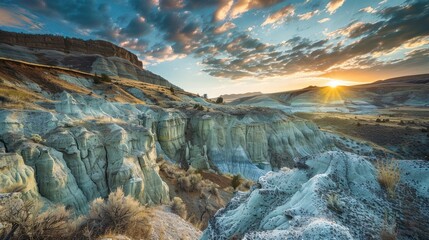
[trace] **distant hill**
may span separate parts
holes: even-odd
[[[376,109],[389,107],[402,106],[425,107],[429,106],[429,74],[406,76],[377,81],[372,83],[350,86],[340,86],[335,88],[327,87],[310,87],[302,89],[290,91],[268,94],[264,94],[236,99],[229,104],[239,106],[264,106],[283,110],[289,112],[353,112],[357,113],[362,112],[371,112]]]
[[[222,97],[224,100],[224,102],[230,102],[240,98],[249,97],[260,95],[262,95],[262,93],[260,92],[247,92],[249,93],[235,94],[226,94],[219,96]]]

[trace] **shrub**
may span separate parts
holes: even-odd
[[[334,193],[332,194],[328,194],[327,197],[327,205],[328,209],[332,210],[338,213],[342,213],[343,211],[341,205],[339,201],[338,196],[338,195]]]
[[[217,104],[222,104],[224,101],[225,100],[221,97],[218,97],[216,101]]]
[[[174,197],[172,201],[171,206],[172,211],[181,217],[181,218],[186,219],[187,217],[187,210],[186,206],[183,201],[180,197]]]
[[[382,119],[378,118],[377,117],[376,122],[381,122],[381,120]]]
[[[394,197],[395,193],[396,187],[400,179],[400,171],[398,165],[395,161],[391,160],[392,161],[384,161],[386,162],[378,161],[377,164],[378,176],[378,180],[381,186],[386,190],[390,197]]]
[[[175,91],[173,87],[171,86],[169,89],[172,94],[175,94]]]
[[[190,174],[186,176],[182,176],[178,178],[178,184],[180,188],[188,192],[198,191],[201,190],[201,185],[202,177],[200,174],[196,173],[190,173],[192,174],[187,173]]]
[[[95,84],[99,84],[108,82],[112,82],[111,78],[106,74],[101,74],[101,76],[98,76],[96,72],[93,78],[93,80]]]
[[[125,196],[122,189],[118,188],[115,192],[110,193],[107,200],[104,200],[100,198],[94,200],[91,204],[89,213],[82,225],[82,232],[89,234],[88,238],[92,238],[110,233],[120,234],[124,234],[130,237],[139,239],[147,237],[151,230],[151,227],[145,213],[145,208],[136,200],[130,196]]]
[[[41,143],[45,141],[39,134],[32,134],[30,139],[34,142],[37,143]]]
[[[66,210],[64,206],[55,206],[46,211],[41,213],[41,205],[33,201],[23,200],[20,198],[20,194],[11,194],[0,206],[0,222],[4,225],[3,232],[0,236],[5,239],[68,239],[71,237],[75,229],[75,225],[72,221],[70,212]]]
[[[234,175],[231,182],[231,186],[235,189],[234,190],[240,185],[241,181],[241,177],[238,173],[237,175]]]

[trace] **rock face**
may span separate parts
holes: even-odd
[[[34,112],[40,114],[31,114],[31,112],[25,112],[0,111],[1,119],[9,119],[2,129],[1,138],[8,151],[17,153],[17,159],[21,158],[26,162],[24,166],[34,171],[34,175],[29,169],[24,171],[27,181],[37,183],[38,191],[41,196],[53,203],[60,203],[75,210],[80,213],[87,212],[88,202],[98,197],[105,197],[117,188],[122,187],[127,194],[131,195],[143,203],[152,204],[165,203],[169,201],[167,185],[163,182],[158,174],[158,167],[155,162],[156,158],[155,138],[153,134],[142,126],[120,125],[114,123],[102,124],[92,124],[64,127],[59,126],[42,128],[43,124],[35,124],[34,120],[43,120],[41,112]],[[5,160],[4,166],[9,170],[11,176],[13,172],[21,172],[22,165],[14,165]],[[44,141],[38,143],[24,138],[36,132],[42,133]],[[14,181],[18,183],[24,180],[11,180],[7,177],[0,185],[2,189],[11,185]],[[16,122],[20,122],[20,126],[14,127]],[[52,125],[59,122],[51,121]]]
[[[221,171],[241,175],[255,180],[269,170],[276,169],[286,166],[290,167],[294,166],[293,158],[312,154],[321,151],[327,147],[329,142],[313,123],[301,120],[293,119],[283,113],[274,111],[263,113],[250,112],[241,116],[236,116],[225,113],[217,113],[192,116],[188,122],[183,116],[173,114],[161,118],[158,125],[158,139],[165,154],[172,159],[179,159],[182,149],[186,148],[188,163],[197,165],[209,160],[206,164],[214,166]]]
[[[295,118],[280,111],[275,110],[255,111],[243,111],[239,114],[230,114],[228,109],[219,108],[216,112],[209,113],[196,111],[186,113],[179,110],[167,109],[156,109],[143,105],[130,106],[125,104],[108,102],[102,99],[97,99],[64,93],[59,96],[60,101],[56,103],[56,111],[73,118],[97,117],[116,118],[137,123],[151,130],[155,135],[158,146],[158,153],[172,161],[200,168],[206,168],[211,167],[222,172],[237,174],[256,180],[260,176],[273,169],[279,169],[285,166],[294,167],[294,158],[318,153],[330,147],[330,140],[311,122]]]
[[[427,220],[429,216],[429,192],[427,188],[427,177],[429,173],[429,163],[421,161],[404,161],[400,163],[401,176],[403,176],[396,191],[396,199],[389,198],[378,183],[376,170],[372,164],[361,156],[340,152],[327,152],[310,158],[300,159],[302,168],[290,169],[284,169],[278,172],[271,172],[260,178],[255,188],[249,193],[237,193],[231,202],[225,208],[220,210],[209,223],[209,227],[204,232],[202,239],[229,239],[233,238],[254,239],[380,239],[380,234],[384,231],[393,232],[398,234],[399,239],[424,239],[428,237],[426,230],[428,226]],[[411,217],[407,212],[409,206],[402,205],[411,193],[416,201],[411,204],[414,209]],[[411,232],[405,222],[414,224]],[[410,172],[419,172],[411,176]]]
[[[84,40],[73,38],[65,38],[60,36],[46,35],[38,35],[8,32],[0,30],[0,57],[47,65],[63,67],[91,73],[106,74],[110,76],[142,81],[148,83],[181,89],[162,77],[147,70],[143,69],[142,63],[138,59],[136,55],[128,51],[109,42],[98,40]]]
[[[34,169],[24,164],[24,162],[21,156],[15,153],[0,153],[0,183],[1,189],[0,193],[8,192],[19,191],[23,194],[23,198],[38,198],[40,197],[34,175]]]
[[[5,43],[11,45],[15,45],[24,46],[30,48],[35,48],[49,50],[54,50],[64,52],[80,52],[86,54],[98,54],[107,57],[118,57],[126,60],[139,67],[143,66],[141,61],[139,61],[137,56],[123,48],[117,46],[109,42],[100,40],[85,40],[74,38],[68,38],[60,36],[50,35],[40,35],[19,33],[3,31],[0,30],[0,43]]]

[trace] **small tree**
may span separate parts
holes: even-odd
[[[224,101],[225,100],[221,97],[218,97],[216,101],[217,104],[222,104]]]

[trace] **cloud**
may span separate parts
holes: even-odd
[[[151,28],[149,24],[146,22],[145,18],[140,16],[135,16],[137,17],[133,18],[125,28],[121,29],[120,33],[123,34],[128,37],[140,37],[144,35],[149,33]]]
[[[217,9],[214,14],[213,20],[216,21],[220,21],[225,19],[228,15],[230,11],[233,4],[233,0],[220,0],[219,3],[219,5]]]
[[[282,1],[280,0],[238,0],[236,4],[232,7],[231,12],[231,16],[232,18],[236,18],[242,14],[252,9],[264,8],[272,6],[277,4]]]
[[[263,21],[262,26],[264,26],[268,24],[280,24],[287,20],[287,19],[295,14],[295,8],[291,5],[289,5],[284,7],[278,11],[268,16],[264,22]]]
[[[388,69],[398,74],[406,72],[404,66],[410,67],[416,63],[416,71],[423,71],[425,65],[427,70],[429,50],[423,51],[422,47],[426,46],[429,39],[429,28],[421,23],[428,20],[429,12],[429,3],[421,1],[415,1],[404,5],[387,8],[378,13],[379,21],[370,23],[358,22],[353,22],[344,27],[334,31],[335,41],[329,39],[313,40],[305,38],[296,37],[277,45],[266,45],[259,40],[247,35],[233,35],[231,40],[225,43],[214,44],[212,50],[218,53],[217,57],[206,54],[206,61],[203,61],[204,71],[213,76],[235,79],[248,78],[260,78],[279,77],[299,72],[315,72],[324,73],[339,72],[364,67],[366,71],[373,72],[379,69]],[[386,54],[399,48],[412,49],[403,59],[390,59],[380,60],[375,57],[376,54]],[[357,39],[354,41],[345,41],[351,38]],[[403,62],[403,66],[396,63]],[[393,66],[399,69],[394,70]]]
[[[166,10],[179,9],[184,7],[184,3],[183,0],[159,0],[159,5],[161,9],[162,10]]]
[[[226,22],[220,26],[215,28],[213,32],[216,34],[220,34],[228,31],[236,27],[236,25],[234,23],[230,22]]]
[[[140,52],[144,52],[147,48],[148,47],[148,43],[145,40],[141,39],[129,39],[131,40],[126,40],[120,43],[119,46],[132,50]]]
[[[167,61],[172,61],[178,59],[180,59],[186,57],[186,54],[176,54],[172,46],[168,45],[169,46],[162,46],[158,45],[153,48],[149,51],[147,51],[142,54],[144,57],[144,65],[149,64],[151,65],[156,64]]]
[[[325,77],[342,79],[346,79],[359,82],[364,82],[385,79],[404,75],[428,73],[427,69],[429,68],[429,48],[424,48],[422,49],[414,50],[406,53],[404,58],[391,61],[378,61],[374,58],[370,57],[363,58],[359,61],[358,59],[354,64],[347,68],[334,68],[321,75],[321,77]]]
[[[1,7],[0,5],[0,26],[15,27],[21,28],[26,27],[28,27],[32,29],[40,29],[42,28],[42,24],[38,23],[36,17],[23,9],[15,6],[13,7]]]
[[[347,26],[334,31],[328,34],[329,37],[342,36],[344,36],[348,38],[355,38],[363,35],[364,34],[369,32],[378,26],[380,26],[380,24],[375,25],[370,23],[356,22],[352,22],[354,23],[351,23]]]
[[[77,24],[80,28],[91,29],[96,28],[104,25],[109,18],[107,12],[108,8],[106,8],[105,4],[99,4],[94,0],[83,1],[79,0],[58,1],[56,0],[37,0],[33,1],[23,0],[17,0],[17,4],[30,10],[35,13],[38,13],[52,18],[61,19]]]
[[[318,21],[320,23],[324,23],[330,21],[330,18],[324,18]]]
[[[298,18],[301,20],[306,20],[310,19],[314,16],[319,13],[319,10],[313,10],[315,11],[306,12],[308,13],[298,15]]]
[[[370,6],[368,6],[368,7],[360,9],[359,11],[362,12],[371,13],[375,13],[378,11],[376,10]]]
[[[326,5],[326,9],[328,13],[332,15],[332,14],[344,4],[345,0],[330,0],[328,4]]]

